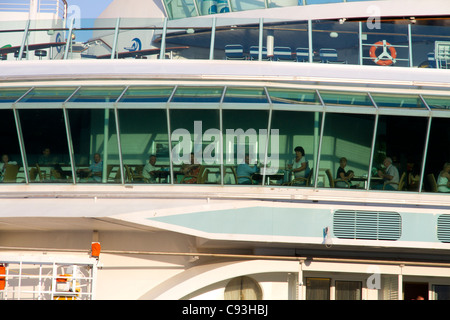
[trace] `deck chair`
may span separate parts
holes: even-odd
[[[338,54],[336,49],[328,48],[321,48],[319,52],[321,62],[324,63],[348,63],[345,61],[339,61],[338,58]]]
[[[293,61],[292,51],[290,47],[286,47],[276,46],[278,47],[274,47],[273,55],[275,61]]]
[[[11,182],[15,183],[19,169],[19,165],[15,164],[6,164],[6,166],[3,178],[3,182]]]
[[[231,169],[234,175],[235,179],[235,184],[239,184],[239,178],[246,178],[250,180],[250,184],[254,185],[254,182],[251,176],[237,176],[237,173],[236,168],[232,167],[231,168]]]
[[[449,69],[450,67],[450,41],[436,41],[435,44],[435,54],[436,68],[443,69]]]
[[[251,46],[249,51],[250,59],[253,60],[258,60],[259,56],[259,46]],[[262,60],[269,60],[268,56],[267,55],[267,49],[266,47],[262,47]]]
[[[384,182],[383,189],[384,190],[387,185],[397,185],[399,191],[403,190],[403,189],[405,185],[406,172],[403,172],[403,173],[400,178],[398,183],[394,182],[390,182],[388,181]]]
[[[296,61],[299,62],[309,62],[309,48],[296,48]]]
[[[196,183],[198,184],[203,183],[202,180],[204,174],[205,168],[204,166],[200,165],[200,167],[198,172],[199,173],[195,175],[189,174],[185,175],[180,182],[181,183]],[[195,182],[190,182],[191,179],[195,179]]]
[[[243,46],[239,44],[231,44],[225,46],[225,52],[226,60],[245,60]]]
[[[333,177],[330,169],[326,169],[326,174],[328,178],[330,186],[330,188],[336,188],[336,182],[343,182],[338,185],[343,185],[345,189],[346,188],[350,188],[351,185],[350,184],[348,181],[341,179],[334,179]]]

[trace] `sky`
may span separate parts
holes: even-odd
[[[79,7],[79,12],[81,16],[81,19],[86,19],[95,18],[99,16],[99,14],[114,0],[67,0],[69,7],[69,13],[74,11],[76,8],[70,6],[75,6]]]

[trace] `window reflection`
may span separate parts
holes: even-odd
[[[118,170],[120,162],[119,157],[116,128],[114,110],[106,109],[68,109],[69,116],[77,177],[76,180],[79,183],[113,183],[118,181],[112,173]]]
[[[325,123],[320,154],[320,176],[324,178],[321,182],[322,186],[345,188],[360,188],[362,189],[366,187],[371,155],[371,149],[375,117],[371,115],[359,115],[349,114],[327,113],[325,117]],[[358,132],[358,134],[353,133]]]
[[[54,182],[69,183],[73,182],[67,138],[63,113],[62,109],[26,109],[19,111],[28,169],[31,182]]]
[[[170,183],[169,144],[167,126],[166,110],[160,109],[149,110],[135,109],[119,109],[119,115],[121,146],[125,175],[127,183]],[[119,169],[113,175],[115,180],[120,182],[121,178]]]

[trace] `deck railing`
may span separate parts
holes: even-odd
[[[0,0],[0,12],[26,12],[49,13],[53,13],[61,18],[66,18],[67,14],[67,4],[66,0],[15,0],[17,1],[9,0]]]

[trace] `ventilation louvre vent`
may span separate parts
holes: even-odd
[[[398,240],[401,236],[401,218],[399,214],[395,212],[355,211],[357,210],[338,210],[334,212],[333,223],[333,230],[334,234],[337,238],[346,239],[379,240]],[[450,225],[450,218],[449,220],[449,227]]]
[[[438,217],[437,222],[437,234],[439,241],[443,242],[444,243],[450,243],[450,214],[443,214]]]

